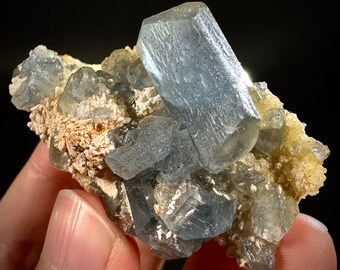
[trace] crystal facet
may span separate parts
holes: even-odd
[[[49,158],[52,165],[58,169],[70,172],[85,190],[102,198],[108,217],[120,227],[125,234],[135,236],[147,244],[155,255],[165,259],[186,258],[199,249],[204,242],[214,239],[227,248],[227,254],[238,259],[239,265],[254,270],[274,270],[276,250],[282,238],[289,230],[299,210],[298,205],[301,199],[318,193],[326,178],[323,162],[329,155],[328,147],[305,133],[305,124],[300,122],[296,115],[284,109],[283,104],[269,89],[265,82],[252,83],[244,81],[244,71],[207,6],[201,2],[189,2],[144,19],[136,46],[115,50],[98,65],[86,64],[68,55],[61,55],[41,45],[32,50],[26,60],[19,64],[13,73],[12,83],[9,87],[13,103],[18,109],[30,111],[29,127],[49,146]]]
[[[82,67],[72,74],[69,78],[64,90],[59,99],[58,106],[61,113],[66,114],[70,114],[76,117],[80,116],[75,105],[87,100],[89,98],[93,96],[93,95],[100,96],[106,93],[109,94],[109,89],[105,85],[101,83],[95,71],[90,67]],[[85,114],[85,118],[89,118]]]
[[[213,172],[219,172],[251,150],[256,142],[258,133],[259,117],[247,90],[243,77],[244,72],[241,66],[213,16],[205,4],[200,2],[184,3],[184,4],[148,18],[143,21],[136,47],[141,59],[161,96],[175,119],[186,126],[200,154],[200,161],[204,167]]]
[[[154,197],[154,188],[157,183],[154,181],[156,172],[149,169],[132,179],[125,182],[126,191],[130,202],[132,216],[134,221],[135,233],[138,238],[149,244],[154,253],[161,255],[163,258],[170,259],[189,256],[194,251],[200,247],[203,240],[199,238],[193,239],[184,239],[179,237],[165,225],[160,217],[155,211],[154,207],[156,204]]]
[[[190,174],[198,164],[199,156],[198,152],[193,143],[186,129],[180,130],[178,129],[174,131],[171,148],[171,152],[164,161],[164,164],[159,175],[158,176],[157,181],[161,183],[162,182],[175,183],[188,178]]]
[[[40,100],[44,98],[48,98],[52,97],[59,82],[63,75],[63,65],[60,57],[53,52],[49,50],[44,46],[40,45],[30,52],[30,56],[21,64],[16,69],[13,73],[12,83],[10,89],[10,93],[12,96],[12,102],[18,109],[27,110],[27,111],[33,106],[39,103]]]
[[[113,172],[126,180],[130,179],[139,173],[154,165],[157,162],[162,160],[170,154],[171,150],[171,145],[172,135],[176,122],[170,118],[154,116],[148,116],[141,120],[138,128],[139,134],[133,145],[124,145],[112,151],[106,158],[106,162]],[[127,132],[127,135],[132,132],[137,133],[136,129]]]
[[[199,185],[184,181],[171,193],[174,196],[168,201],[162,202],[167,206],[158,213],[169,229],[175,233],[181,238],[186,240],[195,239],[202,239],[214,237],[230,229],[231,225],[233,221],[236,208],[236,203],[235,198],[226,196],[220,193],[216,193],[213,189],[209,190],[202,189]],[[159,200],[165,200],[159,196]]]

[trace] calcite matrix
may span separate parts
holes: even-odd
[[[10,91],[12,102],[18,109],[30,112],[29,126],[50,148],[50,163],[58,169],[67,171],[88,191],[101,197],[109,217],[120,226],[125,233],[136,236],[150,246],[155,254],[165,259],[188,257],[208,240],[214,239],[227,247],[228,255],[237,257],[240,265],[252,269],[275,269],[275,250],[281,239],[290,228],[293,220],[299,211],[298,204],[301,199],[318,193],[325,180],[326,169],[322,166],[329,153],[328,147],[305,134],[305,125],[299,121],[296,115],[284,109],[282,102],[270,92],[265,82],[254,83],[250,81],[207,6],[201,2],[188,2],[145,19],[135,46],[115,50],[98,65],[86,64],[68,55],[61,55],[41,45],[33,49],[28,56],[14,71]]]

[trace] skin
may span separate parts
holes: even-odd
[[[83,191],[76,181],[68,174],[55,169],[49,164],[47,147],[40,142],[25,165],[0,201],[0,261],[1,269],[127,269],[161,269],[163,262],[152,254],[148,247],[137,239],[126,236],[107,218],[101,202],[98,197]],[[314,218],[304,214],[299,214],[295,220],[291,229],[282,240],[278,249],[276,259],[276,270],[312,269],[337,270],[337,261],[335,249],[332,238],[323,224]],[[226,250],[214,241],[209,241],[199,250],[186,260],[183,270],[198,269],[238,269],[236,261],[225,256]]]

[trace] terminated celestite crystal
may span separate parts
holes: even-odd
[[[49,160],[54,167],[69,172],[88,191],[101,197],[109,218],[120,226],[124,233],[138,237],[159,257],[169,259],[188,257],[205,242],[214,239],[227,248],[226,254],[237,258],[240,266],[255,270],[275,269],[275,252],[283,236],[287,233],[299,211],[298,204],[305,196],[317,194],[325,179],[326,169],[322,166],[329,153],[328,147],[305,134],[305,125],[299,121],[296,115],[284,109],[279,99],[270,92],[265,82],[253,83],[245,80],[245,73],[207,6],[201,2],[188,2],[145,19],[142,24],[136,46],[115,50],[98,65],[86,64],[68,55],[60,55],[42,45],[33,49],[27,58],[14,70],[10,92],[13,104],[19,109],[31,112],[29,126],[50,148]]]
[[[40,100],[46,97],[52,97],[59,82],[62,78],[63,74],[63,67],[61,58],[51,51],[42,46],[39,46],[30,52],[30,57],[16,68],[13,73],[13,85],[10,89],[10,93],[12,96],[12,103],[19,109],[25,110],[29,111],[31,107],[39,103]]]
[[[242,68],[214,18],[206,5],[200,2],[184,3],[184,4],[148,18],[143,21],[136,48],[157,89],[170,111],[172,117],[185,125],[199,152],[201,165],[215,173],[220,171],[237,160],[252,149],[258,136],[259,117],[251,99],[248,94],[246,85],[243,79],[244,72]]]

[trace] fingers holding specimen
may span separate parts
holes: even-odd
[[[109,221],[102,209],[99,211],[95,208],[101,208],[99,201],[95,197],[80,191],[63,190],[59,194],[54,207],[49,224],[45,242],[39,263],[37,269],[139,269],[139,255],[138,250],[113,223]]]

